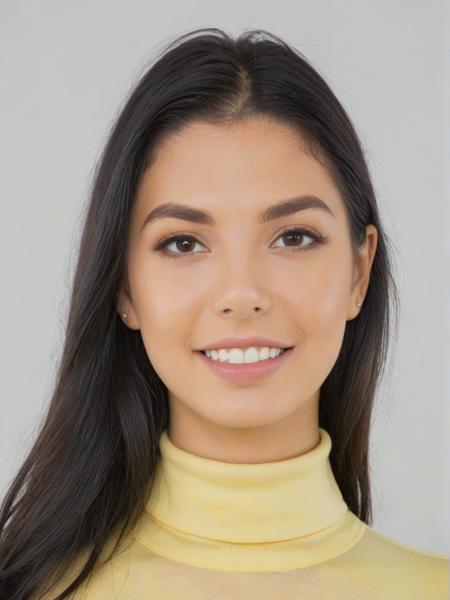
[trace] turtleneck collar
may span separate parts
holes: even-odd
[[[140,541],[158,553],[168,558],[198,566],[219,570],[283,570],[320,562],[344,552],[361,538],[366,525],[348,510],[333,474],[329,458],[332,443],[328,432],[320,427],[320,442],[315,448],[300,456],[275,462],[252,464],[227,463],[198,456],[178,448],[170,439],[166,429],[160,439],[161,460],[158,465],[153,488],[147,504],[142,528],[139,534]]]

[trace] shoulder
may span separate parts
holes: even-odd
[[[396,557],[432,564],[438,566],[448,566],[450,558],[445,555],[420,549],[416,547],[405,544],[393,538],[389,537],[370,527],[366,527],[366,542],[370,544],[374,549],[379,548],[385,551],[393,553]]]
[[[86,582],[82,584],[74,596],[70,596],[70,600],[84,600],[129,599],[142,598],[141,594],[147,590],[142,588],[143,574],[154,574],[156,564],[160,558],[136,539],[130,546],[117,552],[106,562],[99,567]]]
[[[449,557],[410,546],[385,535],[366,525],[365,533],[356,545],[347,553],[347,559],[353,566],[361,567],[372,581],[379,581],[381,586],[385,586],[389,593],[398,592],[398,598],[423,598],[441,600],[448,598],[449,590],[449,577],[450,561]]]
[[[150,564],[153,554],[138,541],[134,540],[115,552],[111,557],[106,559],[107,554],[106,550],[112,550],[112,544],[108,543],[105,548],[100,562],[83,583],[77,589],[67,596],[68,600],[104,600],[108,598],[134,598],[136,569]],[[39,600],[53,600],[70,586],[81,571],[88,557],[87,553],[83,552],[71,565],[45,595],[39,597]]]

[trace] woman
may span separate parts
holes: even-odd
[[[398,302],[388,247],[362,148],[349,118],[330,88],[301,54],[267,31],[249,31],[234,39],[214,28],[179,37],[139,81],[114,125],[95,176],[73,286],[63,354],[48,415],[35,444],[5,498],[1,512],[0,597],[7,599],[84,597],[90,599],[227,598],[446,598],[447,558],[399,544],[373,530],[368,455],[371,414],[376,388],[381,376],[391,328],[392,309]]]

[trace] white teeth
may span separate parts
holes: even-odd
[[[276,357],[284,351],[284,349],[278,348],[263,347],[259,348],[255,347],[250,347],[245,349],[236,348],[213,350],[206,350],[205,353],[209,358],[216,361],[227,362],[235,364],[250,363],[258,362],[258,361]]]

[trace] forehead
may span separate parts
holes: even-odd
[[[299,135],[286,126],[267,119],[254,118],[231,125],[215,125],[203,122],[192,123],[164,140],[157,149],[153,163],[143,176],[136,200],[136,211],[141,215],[149,209],[166,202],[184,203],[204,209],[216,215],[219,220],[222,213],[225,218],[229,211],[252,214],[276,200],[302,194],[314,194],[324,199],[338,218],[344,216],[344,205],[339,192],[326,168],[304,150],[303,143]]]

